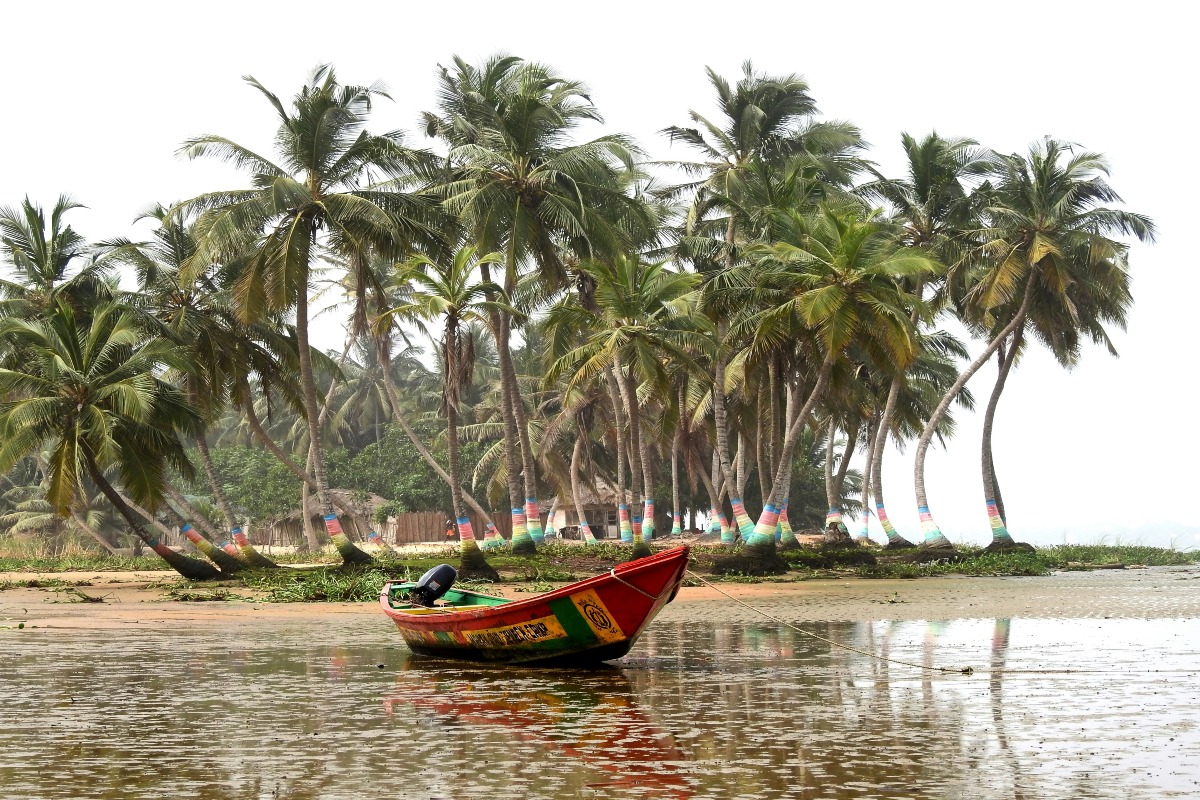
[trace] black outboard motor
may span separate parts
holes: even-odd
[[[410,601],[415,605],[430,607],[450,589],[458,575],[455,568],[447,564],[441,564],[431,569],[424,574],[410,591]]]

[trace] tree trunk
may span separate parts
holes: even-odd
[[[675,536],[681,535],[681,496],[679,480],[679,462],[686,419],[686,388],[681,384],[677,396],[678,407],[676,428],[672,440],[671,464],[672,504],[672,525],[671,534]]]
[[[856,448],[858,432],[862,421],[856,417],[846,430],[846,443],[836,473],[832,475],[831,482],[832,503],[830,505],[830,514],[836,513],[836,531],[831,531],[829,527],[830,520],[827,516],[827,525],[825,535],[825,543],[845,546],[854,544],[854,540],[850,538],[841,513],[841,503],[845,481],[848,471],[850,462]]]
[[[625,422],[617,367],[614,363],[605,373],[610,402],[613,408],[616,445],[616,486],[618,501],[618,515],[620,539],[622,543],[632,544],[634,539],[629,510],[629,499],[625,490],[624,470],[627,459],[625,437]]]
[[[868,423],[867,436],[867,446],[865,457],[861,495],[861,522],[860,531],[857,541],[861,544],[870,544],[869,529],[869,514],[871,491],[871,459],[879,433],[878,414]]]
[[[399,425],[427,465],[451,488],[455,485],[450,476],[441,466],[421,441],[401,410],[400,401],[390,377],[390,357],[383,344],[379,342],[380,361],[384,368],[384,390],[392,411],[392,417]],[[458,484],[465,503],[478,514],[490,531],[495,531],[494,523],[489,514],[475,499]]]
[[[768,415],[766,407],[768,398],[767,390],[760,379],[757,397],[757,410],[755,422],[755,435],[754,439],[755,457],[755,468],[759,477],[761,501],[765,505],[767,492],[764,485],[766,481],[764,476],[768,474],[765,462],[765,449],[764,442],[767,424],[766,420]]]
[[[831,416],[828,422],[826,431],[825,454],[823,467],[827,514],[826,515],[826,528],[831,522],[835,524],[840,521],[840,511],[837,506],[833,488],[834,476],[834,471],[833,467],[835,451],[835,438],[837,429],[835,419]]]
[[[459,576],[465,579],[499,581],[499,574],[486,560],[475,539],[472,524],[465,510],[463,493],[459,477],[459,450],[457,417],[458,413],[457,403],[461,388],[457,384],[460,371],[458,361],[461,353],[458,334],[458,319],[451,313],[447,318],[444,347],[444,378],[445,382],[444,399],[447,428],[448,472],[453,509],[460,538],[460,553]]]
[[[1019,328],[1012,333],[1012,340],[1007,352],[1003,345],[997,349],[998,369],[996,382],[989,398],[983,421],[981,456],[985,503],[992,534],[992,541],[990,545],[993,549],[1013,548],[1016,544],[1007,529],[993,462],[992,439],[994,419],[999,400],[1022,343],[1023,328]]]
[[[315,529],[312,524],[311,491],[308,481],[301,481],[301,498],[302,528],[305,536],[306,544],[310,552],[317,552],[321,550],[321,544]],[[311,460],[307,464],[307,469],[311,471]]]
[[[295,318],[299,368],[306,423],[313,454],[313,474],[320,512],[324,518],[326,530],[345,564],[361,564],[374,562],[373,558],[353,544],[343,531],[334,511],[334,506],[329,489],[320,437],[319,407],[317,402],[315,376],[313,372],[308,332],[308,301],[307,292],[308,270],[306,264],[300,285],[304,287],[296,307]]]
[[[246,568],[247,564],[232,554],[223,549],[193,527],[189,521],[182,515],[190,513],[185,511],[181,514],[174,509],[170,503],[164,503],[164,508],[179,530],[199,552],[217,565],[224,573],[232,575]],[[153,522],[158,528],[158,521],[146,511],[142,510],[134,504],[130,503],[133,508]]]
[[[72,508],[71,511],[71,516],[75,524],[95,540],[103,549],[111,555],[115,556],[119,555],[118,549],[111,543],[98,531],[89,525],[86,520],[80,512]]]
[[[582,500],[579,463],[584,447],[584,432],[577,432],[576,440],[573,447],[570,465],[570,481],[573,501],[577,515],[579,529],[581,540],[588,544],[594,544],[596,539],[588,524]]]
[[[1036,273],[1032,269],[1027,279],[1021,305],[1011,321],[967,368],[943,396],[924,427],[918,442],[914,463],[914,481],[916,498],[925,538],[921,547],[953,549],[952,544],[946,539],[929,511],[924,479],[925,456],[935,430],[954,398],[972,377],[992,356],[1008,336],[1023,325],[1033,298]]]
[[[221,577],[222,573],[212,565],[194,558],[180,554],[160,543],[159,539],[148,534],[135,513],[106,479],[90,454],[85,452],[85,461],[90,477],[100,490],[126,521],[136,536],[148,546],[182,576],[190,580],[206,580]]]
[[[886,549],[908,549],[916,546],[897,532],[890,522],[885,508],[882,479],[882,465],[883,455],[891,430],[891,424],[898,401],[899,394],[905,383],[904,375],[893,377],[883,412],[879,424],[879,428],[871,455],[870,468],[872,489],[875,499],[875,509],[877,518],[887,537]]]
[[[637,380],[631,363],[624,377],[625,396],[630,438],[629,461],[631,480],[631,487],[637,487],[640,477],[643,482],[642,488],[643,498],[652,497],[649,493],[650,487],[645,485],[645,474],[642,468],[643,444],[642,440],[639,407],[637,397]],[[643,532],[641,515],[636,502],[632,507],[634,518],[632,523],[634,548],[631,558],[640,558],[651,554],[650,548],[646,545]],[[651,512],[653,507],[651,499],[650,504]]]

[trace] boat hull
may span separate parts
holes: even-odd
[[[628,653],[651,620],[674,597],[682,581],[687,565],[687,547],[680,547],[620,565],[602,575],[540,595],[499,605],[427,609],[395,606],[389,583],[379,597],[384,612],[392,619],[413,653],[439,658],[482,662],[555,666],[593,664],[622,657]]]

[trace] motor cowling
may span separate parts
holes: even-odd
[[[411,602],[415,605],[430,607],[450,589],[458,575],[454,567],[448,564],[442,564],[432,568],[421,577],[409,592]]]

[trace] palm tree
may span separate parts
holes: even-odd
[[[766,504],[751,537],[747,538],[747,560],[761,569],[775,569],[775,534],[780,508],[786,500],[791,481],[793,453],[817,403],[823,399],[835,367],[852,346],[875,364],[889,364],[904,370],[916,356],[915,332],[906,312],[917,301],[902,288],[901,280],[935,272],[939,265],[921,251],[901,245],[885,222],[854,207],[838,210],[825,206],[812,218],[795,216],[788,240],[754,249],[753,278],[746,282],[760,286],[763,310],[747,321],[753,328],[751,351],[766,351],[784,341],[808,341],[818,362],[808,395],[801,403],[795,387],[784,419],[786,433]]]
[[[164,338],[144,338],[133,314],[110,303],[93,308],[90,318],[81,318],[67,302],[60,302],[44,320],[7,319],[0,321],[0,337],[22,350],[21,368],[0,368],[0,472],[8,471],[19,459],[49,447],[47,501],[64,517],[83,499],[82,478],[86,474],[125,519],[132,531],[181,574],[192,579],[214,578],[222,574],[211,565],[174,552],[147,533],[140,518],[106,477],[105,470],[111,465],[117,467],[125,492],[137,501],[152,506],[160,500],[168,468],[190,477],[192,470],[178,436],[200,434],[203,422],[178,389],[158,377],[164,368],[187,369],[174,343]]]
[[[438,113],[425,113],[427,134],[441,138],[449,146],[446,181],[441,190],[446,208],[461,220],[470,239],[480,250],[504,253],[503,288],[512,296],[522,269],[533,266],[546,287],[564,286],[568,274],[557,244],[565,241],[582,256],[620,252],[625,242],[620,221],[640,216],[640,206],[623,192],[623,175],[632,171],[637,150],[626,136],[608,135],[583,143],[571,142],[571,134],[582,121],[603,121],[583,84],[565,79],[547,66],[497,54],[476,67],[455,56],[453,69],[441,69]],[[501,374],[501,407],[508,488],[513,515],[515,551],[533,547],[531,542],[517,541],[526,531],[526,520],[538,525],[536,466],[510,348],[511,318],[495,311],[489,321],[496,340]],[[483,265],[483,280],[491,281],[490,267]]]
[[[440,346],[443,380],[442,408],[447,424],[448,471],[453,508],[460,536],[460,576],[498,581],[498,573],[486,561],[475,539],[471,523],[466,513],[460,480],[458,419],[460,399],[471,383],[475,360],[472,339],[466,332],[466,324],[483,322],[493,310],[512,314],[511,307],[487,298],[505,296],[502,289],[493,283],[476,281],[473,276],[481,264],[502,263],[502,256],[495,253],[480,255],[474,246],[462,246],[447,264],[440,264],[424,255],[415,256],[405,274],[413,286],[409,305],[398,309],[398,313],[430,321],[443,319],[443,335]]]
[[[926,423],[917,446],[914,468],[915,494],[925,536],[924,547],[951,548],[929,510],[924,479],[925,456],[940,419],[956,395],[1008,338],[1024,327],[1034,305],[1070,306],[1069,289],[1078,280],[1094,282],[1089,273],[1114,268],[1123,275],[1127,262],[1127,246],[1108,237],[1115,235],[1134,236],[1142,241],[1154,241],[1154,223],[1145,216],[1100,205],[1121,200],[1105,179],[1109,168],[1103,156],[1048,137],[1030,147],[1027,155],[996,155],[988,162],[994,185],[987,187],[982,212],[985,223],[979,232],[979,274],[966,299],[978,317],[994,319],[996,331],[987,346],[948,389]]]
[[[645,465],[648,458],[638,398],[638,384],[647,384],[653,392],[670,391],[671,381],[667,364],[694,365],[687,347],[703,347],[692,299],[699,278],[695,274],[669,271],[663,263],[645,265],[635,256],[623,256],[607,261],[588,262],[580,266],[594,282],[597,314],[579,306],[559,305],[552,310],[548,324],[590,333],[582,344],[559,358],[547,371],[548,382],[564,374],[570,375],[567,391],[604,373],[612,388],[614,411],[627,419],[629,432],[628,460],[632,487],[641,483],[644,508],[653,515],[653,489],[651,472]],[[650,553],[639,528],[633,528],[634,558]],[[622,450],[623,436],[618,428],[618,450]],[[618,488],[622,484],[618,464]]]
[[[404,147],[399,133],[372,135],[364,129],[375,98],[388,96],[379,84],[367,87],[339,84],[330,65],[317,67],[289,107],[252,77],[245,79],[265,96],[279,116],[276,142],[279,165],[224,137],[209,135],[187,141],[181,151],[190,158],[212,155],[251,174],[252,188],[210,193],[185,202],[182,208],[202,212],[196,224],[197,250],[184,277],[191,278],[213,264],[248,255],[233,288],[233,305],[242,321],[257,320],[268,314],[294,309],[303,405],[314,456],[313,469],[319,505],[331,537],[345,562],[368,562],[372,558],[352,544],[340,528],[330,496],[318,424],[318,402],[309,342],[308,297],[313,261],[323,252],[360,253],[371,246],[398,253],[414,242],[427,242],[435,238],[424,220],[428,204],[418,196],[372,187],[373,178],[408,176],[423,156]]]
[[[68,300],[79,310],[109,294],[103,284],[103,262],[89,258],[89,247],[85,239],[64,222],[64,218],[69,211],[83,207],[64,194],[58,198],[47,219],[45,211],[26,197],[18,208],[0,208],[0,254],[13,268],[15,280],[0,280],[0,316],[31,318],[50,312],[60,300]],[[81,262],[79,269],[71,274],[72,263]]]

